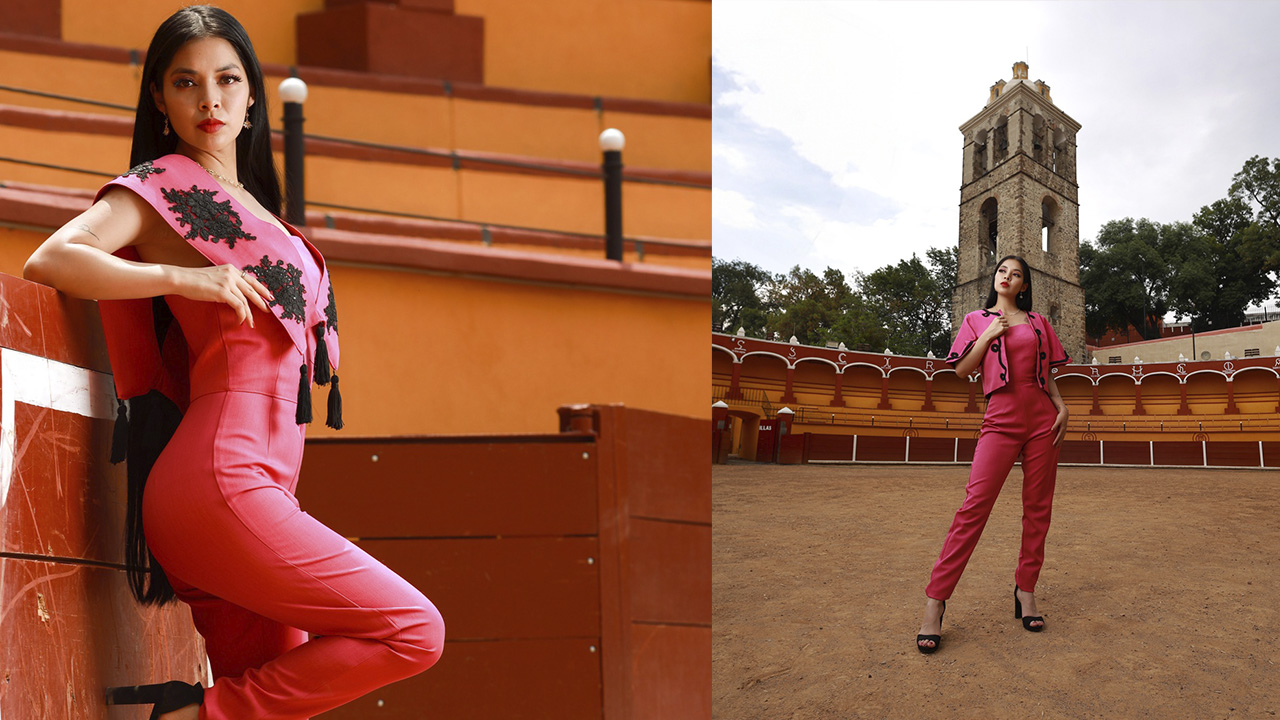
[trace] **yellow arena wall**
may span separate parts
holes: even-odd
[[[866,353],[761,340],[712,333],[712,402],[724,402],[732,427],[732,454],[756,460],[756,429],[785,407],[795,413],[793,434],[962,439],[977,438],[985,406],[977,374],[972,381],[961,378],[940,359]],[[1271,443],[1280,439],[1280,357],[1116,365],[1066,365],[1054,377],[1071,413],[1066,440],[1084,442],[1196,442]]]

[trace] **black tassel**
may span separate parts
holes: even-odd
[[[311,383],[309,382],[307,365],[303,363],[300,369],[300,381],[297,402],[296,421],[299,424],[311,423],[312,419],[311,396]]]
[[[314,359],[314,368],[315,382],[320,385],[325,385],[329,383],[331,377],[330,362],[328,356],[326,343],[324,338],[325,332],[325,324],[322,322],[314,326],[317,343]]]
[[[339,389],[339,378],[335,372],[332,377],[328,398],[328,413],[326,421],[327,426],[336,430],[339,430],[343,428],[341,395]]]
[[[110,460],[113,465],[123,461],[127,458],[127,451],[129,435],[129,422],[126,405],[123,400],[117,398],[118,406],[114,429]]]

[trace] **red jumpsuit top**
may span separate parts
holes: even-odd
[[[144,198],[181,237],[214,264],[232,264],[257,277],[276,297],[269,305],[276,320],[270,332],[283,333],[297,352],[297,363],[285,363],[277,343],[263,342],[260,334],[237,334],[234,313],[213,312],[213,308],[175,296],[165,297],[166,308],[152,299],[105,300],[98,303],[118,397],[127,400],[156,390],[184,410],[193,397],[218,389],[254,390],[300,400],[299,422],[309,422],[309,391],[311,380],[327,385],[339,361],[336,304],[323,258],[295,227],[281,221],[290,235],[255,216],[220,187],[201,165],[181,154],[172,154],[143,163],[103,186],[94,201],[115,185],[127,188]],[[115,253],[130,261],[140,259],[132,246]],[[216,338],[218,342],[182,343],[182,339]],[[341,427],[340,412],[329,416],[329,425]],[[178,321],[177,329],[166,321],[170,311]]]

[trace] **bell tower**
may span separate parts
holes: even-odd
[[[991,88],[985,108],[960,127],[964,140],[963,183],[961,189],[957,283],[953,297],[952,326],[957,329],[965,314],[982,306],[988,294],[996,260],[1006,255],[1021,255],[1032,266],[1033,310],[1049,317],[1064,346],[1075,362],[1085,362],[1084,297],[1079,281],[1079,231],[1076,136],[1081,126],[1052,102],[1049,86],[1040,80],[1028,81],[1028,64],[1016,62],[1011,81],[998,80]]]

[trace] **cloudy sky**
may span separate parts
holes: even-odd
[[[958,127],[983,109],[993,82],[1010,78],[1014,61],[1029,61],[1029,79],[1047,82],[1055,104],[1083,126],[1077,138],[1081,240],[1089,240],[1110,219],[1145,217],[1158,222],[1188,221],[1200,207],[1226,195],[1233,176],[1251,155],[1280,158],[1280,2],[926,2],[920,1],[716,0],[713,30],[713,239],[716,258],[745,260],[779,273],[797,264],[820,273],[826,266],[866,272],[957,241],[963,139]]]

